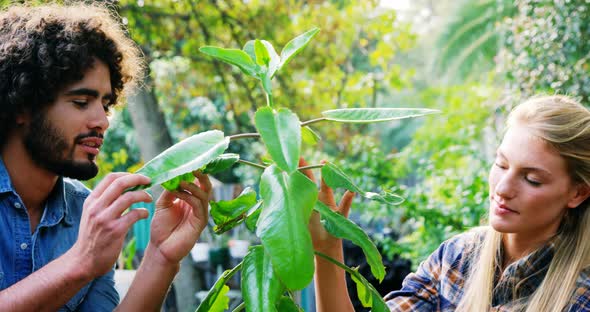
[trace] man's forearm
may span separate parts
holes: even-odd
[[[159,311],[165,297],[172,282],[180,267],[179,263],[167,263],[156,249],[148,245],[143,260],[129,289],[125,297],[121,303],[117,308],[118,311]]]
[[[0,305],[4,311],[55,311],[63,306],[81,289],[88,283],[92,281],[92,277],[79,266],[73,257],[66,253],[5,290],[0,291]]]
[[[345,271],[322,257],[316,256],[315,259],[316,271],[315,278],[316,300],[316,308],[318,312],[339,311],[345,312],[349,311],[353,312],[354,310],[347,290],[345,276]],[[343,263],[343,253],[341,243],[340,246],[321,252]]]

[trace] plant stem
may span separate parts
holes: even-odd
[[[243,265],[243,261],[241,261],[241,262],[228,272],[224,272],[221,277],[222,278],[225,280],[225,283],[230,280],[232,276],[241,269]]]
[[[239,159],[238,162],[241,163],[252,166],[258,168],[263,169],[263,170],[267,168],[266,166],[259,164],[251,162],[241,159]]]
[[[258,133],[241,133],[243,134],[238,134],[229,136],[230,141],[246,138],[260,138],[260,134]]]
[[[334,264],[341,268],[347,272],[352,275],[354,275],[353,271],[347,266],[332,258],[327,255],[322,253],[318,251],[314,251],[314,253]]]
[[[303,170],[312,169],[321,168],[325,165],[323,164],[318,164],[316,165],[310,165],[297,168],[299,170]]]
[[[267,104],[269,107],[273,107],[274,101],[273,103],[272,95],[265,92],[266,96]]]
[[[236,312],[241,311],[245,309],[245,302],[242,302],[240,305],[235,308],[232,312]]]
[[[311,124],[319,122],[326,120],[326,118],[324,117],[320,117],[322,118],[318,118],[306,121],[301,123],[301,127],[304,127]]]

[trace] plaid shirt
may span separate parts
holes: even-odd
[[[470,263],[465,255],[465,251],[473,248],[475,242],[481,242],[482,238],[481,232],[471,231],[452,238],[444,243],[420,265],[417,271],[408,275],[405,279],[401,290],[394,291],[385,296],[385,300],[391,311],[454,311],[463,295],[463,288]],[[554,253],[554,246],[551,242],[521,259],[511,264],[503,272],[497,271],[492,297],[492,306],[489,311],[498,312],[511,311],[511,307],[515,300],[526,300],[537,288],[545,276]],[[564,311],[590,311],[590,268],[582,271],[576,282],[575,288],[569,304]],[[516,298],[511,297],[516,284]]]

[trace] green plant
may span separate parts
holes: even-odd
[[[255,40],[247,42],[243,49],[227,49],[211,46],[201,47],[201,52],[237,67],[245,74],[259,80],[266,95],[266,106],[257,109],[253,119],[258,133],[248,133],[225,136],[223,132],[216,130],[202,132],[180,142],[156,157],[137,171],[153,179],[151,184],[164,184],[172,186],[188,172],[199,169],[211,173],[226,169],[237,162],[263,169],[258,195],[253,189],[247,189],[234,200],[211,203],[211,214],[216,225],[214,229],[218,235],[243,222],[258,236],[263,244],[252,247],[242,262],[222,275],[196,311],[221,311],[227,308],[226,283],[237,271],[242,270],[242,295],[244,299],[243,307],[250,311],[302,310],[294,303],[291,291],[303,289],[312,281],[314,272],[314,252],[308,225],[313,210],[320,214],[322,222],[328,231],[338,237],[350,240],[361,247],[370,265],[372,274],[379,280],[383,279],[385,271],[379,252],[362,229],[349,220],[317,201],[318,193],[316,185],[299,170],[321,168],[322,175],[329,186],[347,189],[357,193],[368,199],[387,204],[398,204],[403,200],[398,196],[386,191],[380,193],[366,192],[360,188],[341,170],[334,164],[330,163],[299,167],[302,142],[313,142],[317,137],[310,125],[324,121],[352,123],[368,123],[420,116],[436,112],[428,109],[376,108],[371,109],[363,108],[340,109],[324,111],[322,117],[303,122],[289,109],[277,107],[273,97],[271,78],[303,49],[318,32],[317,28],[308,31],[287,43],[279,55],[269,41]],[[239,155],[223,154],[232,141],[248,138],[261,138],[269,155],[268,163],[260,164],[240,159]],[[351,274],[357,285],[358,292],[363,304],[375,311],[386,311],[387,307],[379,294],[355,269],[338,264]]]

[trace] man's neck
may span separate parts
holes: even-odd
[[[58,179],[57,175],[41,167],[33,161],[23,144],[21,139],[13,137],[8,140],[1,153],[3,161],[10,177],[12,183],[16,191],[23,201],[29,212],[38,213],[42,211],[44,204],[55,185]]]

